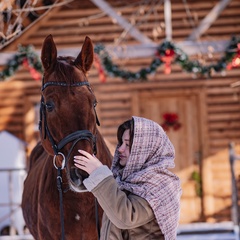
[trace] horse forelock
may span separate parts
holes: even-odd
[[[73,84],[79,82],[83,82],[88,81],[86,76],[83,70],[75,66],[74,61],[75,59],[72,57],[67,57],[59,56],[57,59],[57,61],[53,70],[56,81],[61,82],[65,82],[69,84]]]

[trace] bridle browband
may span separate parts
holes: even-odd
[[[69,84],[64,82],[48,82],[44,84],[43,85],[41,90],[43,91],[46,87],[51,86],[57,86],[70,87],[74,87],[86,85],[86,86],[90,87],[90,86],[89,82],[85,81],[86,82],[81,82]]]

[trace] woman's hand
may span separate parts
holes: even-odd
[[[77,150],[83,155],[74,156],[74,160],[75,164],[74,164],[76,167],[85,171],[89,174],[90,174],[96,169],[101,166],[102,166],[102,163],[94,156],[96,155],[92,155],[87,152],[83,150]]]

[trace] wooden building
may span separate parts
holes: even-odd
[[[93,87],[98,101],[97,111],[101,122],[100,131],[108,142],[112,145],[116,144],[116,131],[119,124],[133,115],[142,116],[154,120],[160,124],[164,123],[163,114],[173,113],[177,115],[180,128],[176,130],[170,127],[167,132],[176,149],[176,167],[174,171],[181,177],[183,192],[181,206],[181,223],[185,223],[201,221],[210,221],[215,222],[231,220],[231,180],[228,150],[228,146],[230,142],[240,143],[240,104],[239,88],[232,85],[240,81],[240,67],[218,72],[212,71],[211,77],[197,75],[192,72],[186,72],[179,64],[171,64],[171,74],[165,74],[166,66],[163,64],[149,75],[147,81],[137,81],[126,80],[106,73],[106,81],[102,82],[99,78],[99,69],[93,66],[88,78]],[[75,0],[66,5],[62,5],[47,11],[22,32],[16,39],[2,49],[0,54],[16,54],[18,44],[27,45],[31,43],[39,54],[45,36],[52,34],[60,54],[77,56],[86,35],[90,37],[94,44],[103,43],[111,55],[113,62],[125,70],[136,72],[150,65],[157,47],[165,40],[171,41],[188,54],[191,60],[197,59],[206,65],[217,62],[224,56],[227,45],[233,35],[237,36],[240,32],[240,4],[238,0],[219,1],[215,0],[205,1],[190,0],[186,1],[144,1],[136,0],[132,1],[94,0],[79,1]],[[0,130],[6,130],[28,143],[30,151],[37,141],[36,118],[36,106],[40,99],[40,81],[35,81],[27,69],[21,67],[12,77],[0,83]],[[236,164],[237,174],[240,170],[238,164]],[[115,57],[121,53],[124,57]],[[0,69],[4,69],[7,65],[2,65]]]

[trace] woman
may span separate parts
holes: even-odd
[[[174,147],[161,127],[156,123],[150,120],[135,116],[130,120],[119,126],[117,134],[118,139],[118,143],[113,160],[111,172],[107,166],[103,166],[98,159],[85,151],[79,150],[82,155],[75,156],[75,166],[89,173],[89,177],[84,180],[85,187],[94,194],[104,211],[101,232],[101,239],[112,239],[110,240],[128,239],[147,240],[145,239],[157,240],[161,239],[170,240],[176,239],[176,232],[178,224],[180,208],[180,200],[181,190],[179,178],[167,169],[174,167]]]

